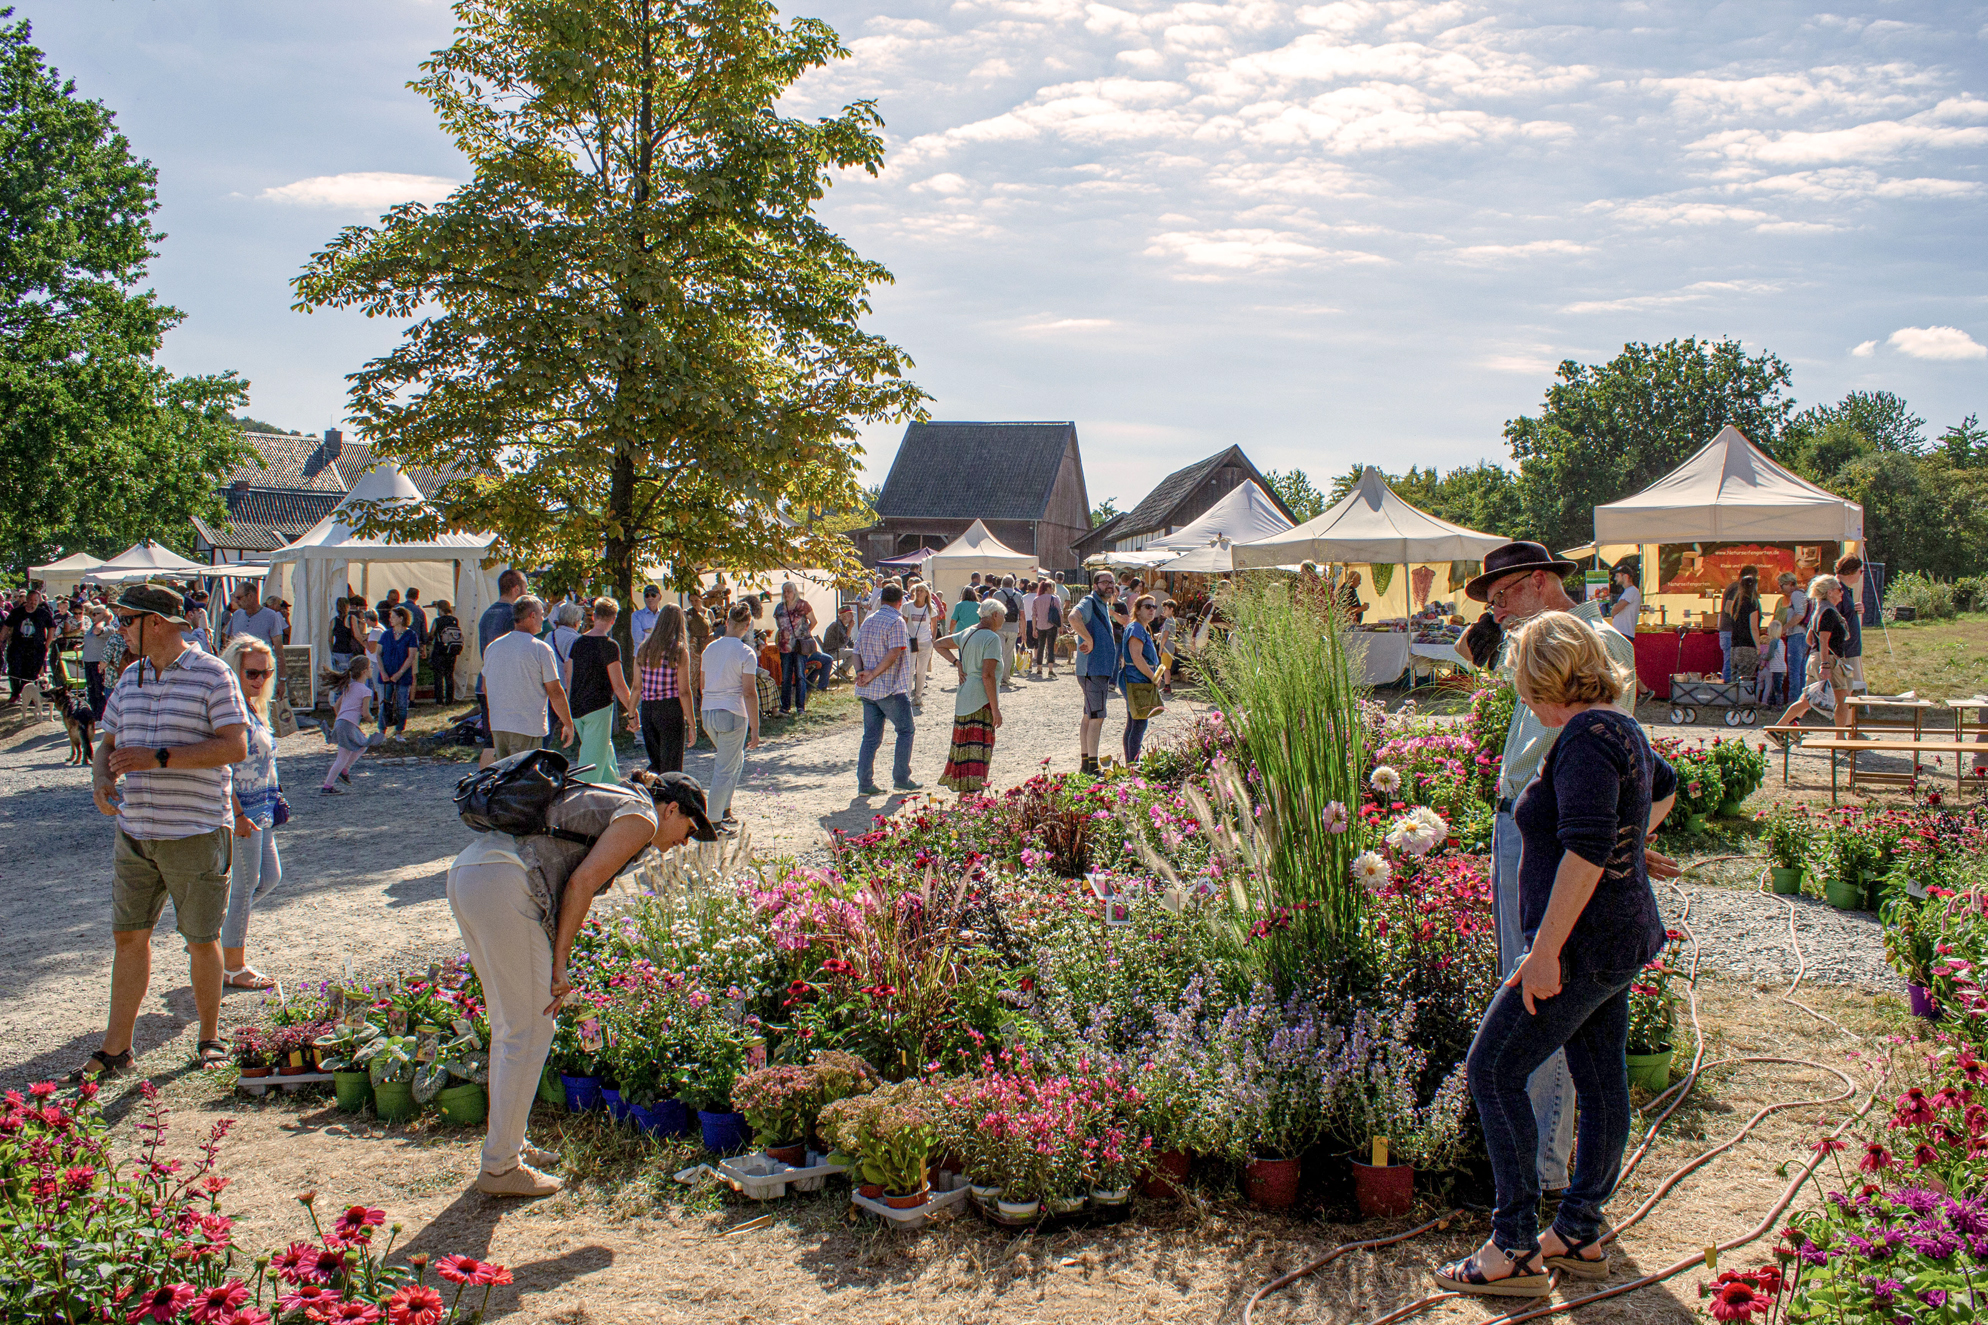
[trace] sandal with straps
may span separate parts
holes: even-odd
[[[1544,1258],[1543,1264],[1550,1270],[1557,1270],[1583,1280],[1604,1280],[1610,1276],[1610,1256],[1605,1252],[1598,1258],[1584,1258],[1580,1253],[1599,1244],[1608,1234],[1606,1230],[1580,1242],[1569,1240],[1555,1229],[1556,1235],[1561,1237],[1567,1248],[1563,1254]]]
[[[275,987],[275,981],[251,965],[246,965],[241,968],[232,970],[224,969],[224,986],[228,988],[256,991],[265,991]],[[244,981],[237,977],[248,976],[250,980]]]
[[[1485,1275],[1475,1254],[1447,1264],[1434,1272],[1435,1281],[1446,1290],[1470,1295],[1538,1298],[1547,1296],[1551,1292],[1553,1280],[1537,1265],[1539,1248],[1520,1254],[1505,1251],[1511,1262],[1509,1273],[1494,1279]]]
[[[215,1039],[206,1039],[198,1041],[196,1048],[195,1065],[203,1069],[212,1068],[226,1064],[231,1056],[230,1047],[226,1041]]]
[[[100,1049],[91,1054],[83,1066],[70,1072],[67,1077],[68,1084],[80,1084],[87,1081],[105,1081],[120,1078],[129,1074],[133,1064],[133,1055],[130,1049],[117,1054],[109,1054]]]

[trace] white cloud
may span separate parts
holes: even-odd
[[[1862,341],[1850,351],[1852,357],[1867,358],[1874,357],[1877,341],[1873,340]]]
[[[1988,358],[1988,347],[1978,343],[1964,330],[1949,326],[1911,327],[1896,330],[1888,339],[1889,344],[1903,354],[1916,358],[1938,361],[1954,361]]]
[[[1621,202],[1609,201],[1590,204],[1589,210],[1606,211],[1619,220],[1632,225],[1654,226],[1706,225],[1737,222],[1756,224],[1778,220],[1775,214],[1735,205],[1700,201],[1673,202],[1653,198]]]
[[[1560,360],[1544,354],[1511,353],[1486,355],[1477,361],[1481,366],[1493,371],[1518,374],[1535,377],[1550,375],[1558,368]]]
[[[1178,231],[1155,235],[1146,251],[1147,256],[1175,257],[1192,266],[1220,268],[1237,271],[1263,270],[1328,263],[1368,264],[1386,262],[1384,257],[1366,252],[1329,249],[1313,243],[1301,235],[1267,229],[1239,228],[1213,231]]]
[[[1022,332],[1031,334],[1065,331],[1087,331],[1100,329],[1114,325],[1112,319],[1098,318],[1063,318],[1054,320],[1028,324],[1017,328]]]
[[[1891,120],[1875,121],[1844,129],[1772,132],[1755,129],[1730,130],[1706,136],[1688,145],[1691,150],[1747,165],[1789,166],[1858,161],[1882,161],[1915,151],[1968,148],[1988,144],[1988,126],[1952,127],[1920,116],[1908,121]]]
[[[296,205],[352,210],[380,211],[405,202],[436,203],[449,195],[462,182],[445,177],[384,172],[351,172],[343,174],[305,178],[286,185],[267,188],[258,196],[264,200]]]
[[[1776,283],[1758,280],[1699,281],[1672,293],[1624,297],[1615,300],[1578,302],[1565,306],[1562,311],[1572,314],[1601,312],[1646,311],[1699,302],[1719,296],[1748,295],[1778,292],[1781,287]]]
[[[1493,263],[1508,259],[1555,255],[1576,255],[1594,252],[1594,246],[1556,239],[1534,241],[1503,245],[1489,244],[1458,248],[1440,256],[1452,261],[1474,264]]]

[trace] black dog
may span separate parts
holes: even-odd
[[[45,680],[40,688],[43,698],[51,703],[61,717],[69,740],[69,755],[65,762],[69,765],[85,765],[91,762],[93,754],[95,716],[86,696],[68,686],[53,684]]]

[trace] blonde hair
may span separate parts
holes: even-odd
[[[1841,590],[1841,583],[1838,577],[1832,574],[1821,574],[1812,579],[1808,587],[1808,595],[1812,600],[1821,601],[1825,593]]]
[[[1512,656],[1520,697],[1529,703],[1542,702],[1550,704],[1612,703],[1634,683],[1634,673],[1611,658],[1599,634],[1584,622],[1564,611],[1548,611],[1535,616],[1516,632]]]
[[[268,658],[273,672],[276,668],[276,658],[270,646],[258,637],[244,633],[236,637],[226,648],[221,656],[235,673],[246,703],[255,710],[257,716],[267,721],[268,702],[271,694],[280,682],[280,677],[272,675],[260,698],[252,697],[241,675],[245,655],[258,653]]]

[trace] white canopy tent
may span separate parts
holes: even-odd
[[[1227,575],[1233,571],[1233,542],[1226,538],[1218,538],[1211,543],[1154,566],[1157,573],[1171,573],[1178,572]]]
[[[1478,560],[1510,539],[1457,526],[1417,509],[1395,494],[1375,468],[1369,465],[1349,494],[1319,517],[1283,532],[1234,547],[1235,567],[1269,567],[1310,561],[1320,563],[1410,564]]]
[[[191,577],[204,577],[213,573],[211,566],[184,557],[154,540],[145,539],[80,577],[83,583],[106,585],[141,582],[156,579],[185,579]]]
[[[73,592],[85,575],[103,565],[103,560],[87,553],[74,553],[42,566],[31,566],[28,573],[30,581],[40,581],[45,592],[55,596]]]
[[[265,595],[278,592],[292,603],[292,644],[310,646],[314,701],[316,674],[328,664],[333,597],[344,595],[347,586],[370,599],[390,588],[420,588],[423,605],[431,610],[436,599],[449,599],[463,625],[464,649],[458,663],[461,675],[474,675],[481,665],[476,623],[484,609],[496,599],[499,568],[482,565],[495,535],[444,533],[426,541],[390,542],[376,535],[360,536],[348,521],[360,518],[351,505],[360,502],[426,506],[419,489],[391,462],[372,466],[348,491],[337,507],[297,540],[271,553]]]
[[[1014,551],[1000,542],[981,520],[977,519],[959,538],[925,560],[924,577],[951,603],[959,602],[959,591],[968,584],[973,572],[1000,578],[1011,573],[1019,578],[1033,572],[1037,564],[1034,557]]]
[[[1757,540],[1775,542],[1808,540],[1859,541],[1863,536],[1863,508],[1795,475],[1760,451],[1736,428],[1728,425],[1707,445],[1673,471],[1634,496],[1594,508],[1597,545]]]
[[[1241,484],[1214,504],[1201,517],[1172,534],[1147,544],[1148,549],[1187,551],[1205,548],[1217,539],[1225,539],[1232,543],[1244,543],[1273,536],[1293,526],[1269,495],[1252,480]]]

